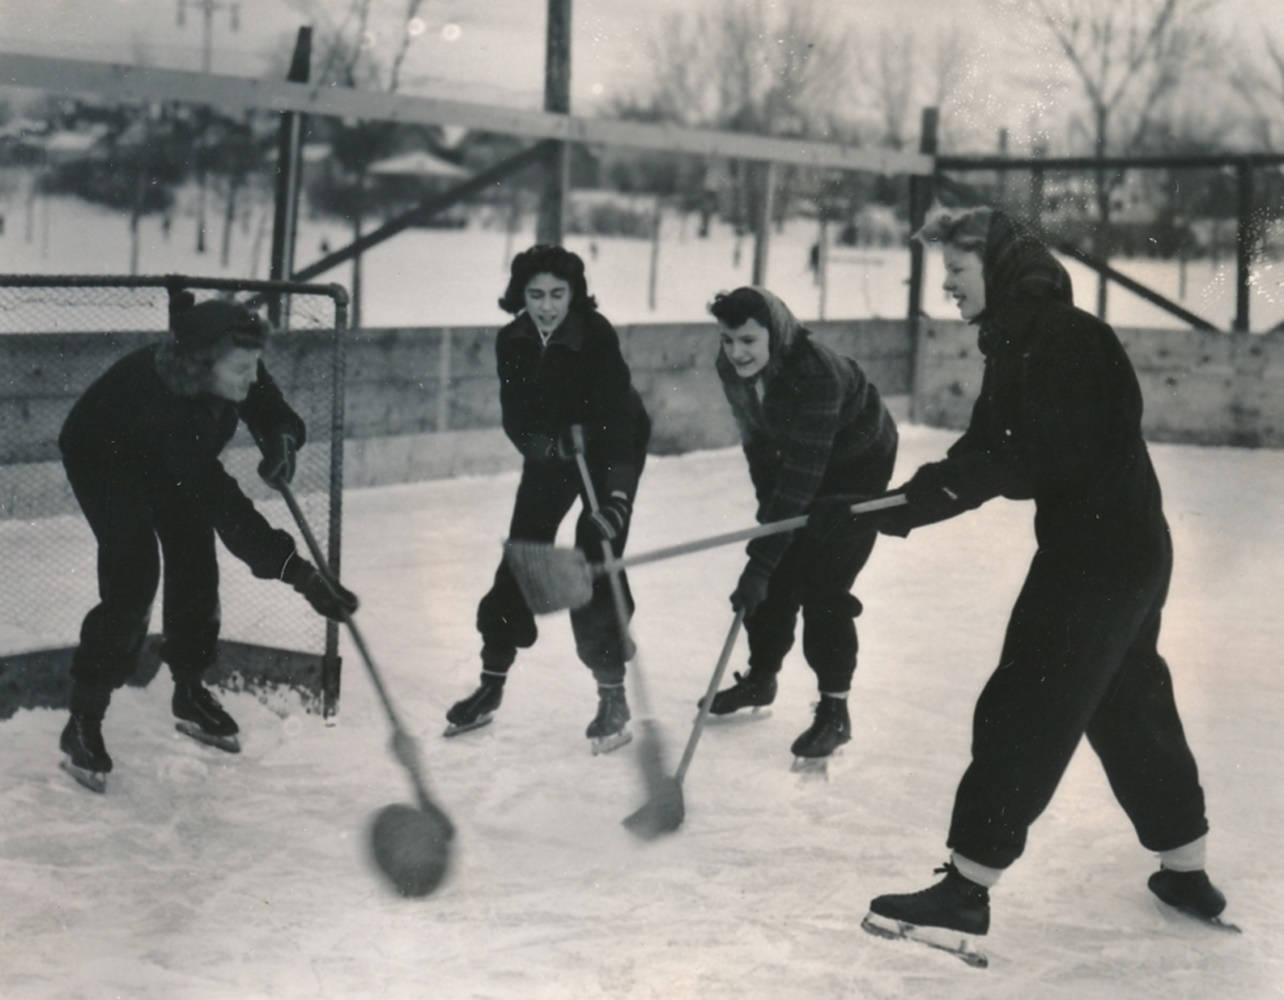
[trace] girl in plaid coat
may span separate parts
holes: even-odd
[[[721,349],[715,365],[739,430],[757,501],[757,521],[765,523],[805,514],[822,495],[881,492],[887,487],[895,460],[898,436],[895,425],[877,390],[856,362],[813,341],[782,300],[764,288],[746,286],[716,297],[709,310],[719,323]],[[803,654],[816,675],[820,695],[812,725],[792,743],[792,753],[799,758],[823,758],[850,739],[851,725],[846,701],[857,659],[858,641],[854,620],[862,606],[850,590],[871,553],[878,530],[849,519],[823,530],[758,537],[747,545],[747,562],[731,599],[733,608],[744,611],[750,653],[748,671],[715,697],[709,709],[716,716],[773,702],[783,659],[793,645],[799,612],[803,620]]]

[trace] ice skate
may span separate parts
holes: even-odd
[[[222,707],[212,693],[197,680],[175,681],[175,688],[172,700],[172,711],[177,720],[175,726],[176,730],[198,741],[230,753],[239,753],[241,749],[238,737],[239,728],[236,722]]]
[[[1204,870],[1183,872],[1160,867],[1148,880],[1148,887],[1159,900],[1183,914],[1232,933],[1241,933],[1241,928],[1234,924],[1222,920],[1220,916],[1226,905],[1225,897],[1211,882]]]
[[[112,770],[113,762],[106,750],[101,731],[101,720],[73,714],[62,731],[59,743],[64,756],[60,764],[61,768],[80,784],[92,791],[101,794],[106,791],[106,774]]]
[[[972,939],[987,934],[989,925],[989,900],[988,889],[963,877],[952,863],[947,863],[937,871],[946,877],[929,888],[915,893],[880,896],[871,901],[870,909],[860,925],[869,933],[885,938],[910,940],[950,953],[972,966],[982,968],[988,965],[988,958],[976,948]]]
[[[777,681],[774,674],[756,676],[751,668],[744,674],[734,672],[735,683],[730,687],[716,693],[709,707],[709,718],[725,718],[750,707],[751,712],[737,718],[759,720],[769,718],[771,713],[769,706],[773,703],[777,690]],[[697,703],[702,707],[704,699]]]
[[[593,755],[605,754],[629,743],[633,738],[627,724],[631,716],[626,700],[624,684],[612,685],[600,685],[597,715],[587,728],[586,735],[590,741]]]
[[[828,778],[830,761],[840,752],[840,748],[851,740],[851,725],[845,697],[822,695],[816,706],[813,724],[793,742],[791,749],[794,759],[791,769],[797,773],[816,775]]]
[[[443,732],[444,737],[452,737],[486,725],[491,721],[494,713],[501,703],[505,678],[505,674],[483,670],[480,685],[474,693],[454,704],[447,712],[448,727]]]

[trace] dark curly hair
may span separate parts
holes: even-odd
[[[597,308],[596,298],[588,294],[584,262],[577,254],[558,245],[536,244],[514,256],[511,265],[509,282],[498,303],[501,309],[515,315],[525,308],[525,288],[532,278],[540,274],[547,273],[568,283],[571,293],[570,310],[588,310]]]
[[[754,319],[767,329],[772,327],[771,312],[766,299],[752,287],[744,286],[729,292],[718,292],[708,307],[710,314],[731,329],[737,329],[749,319]]]

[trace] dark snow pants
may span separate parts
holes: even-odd
[[[807,529],[799,532],[771,575],[765,600],[745,623],[749,649],[749,668],[755,676],[776,675],[794,642],[799,611],[803,620],[803,656],[817,677],[818,692],[847,692],[856,668],[859,643],[854,619],[862,612],[862,603],[850,592],[858,575],[870,557],[878,534],[875,522],[858,518],[831,528],[822,537]],[[895,449],[853,473],[837,492],[875,495],[886,491],[895,458]]]
[[[1023,853],[1028,828],[1046,807],[1082,736],[1086,736],[1101,761],[1113,791],[1147,850],[1158,852],[1187,844],[1207,832],[1203,794],[1174,700],[1170,673],[1156,646],[1172,567],[1172,550],[1167,524],[1162,519],[1133,536],[1038,550],[1012,612],[998,667],[987,683],[974,710],[972,759],[958,787],[947,845],[956,852],[987,867],[1005,868]]]
[[[94,458],[64,457],[64,464],[72,489],[96,538],[99,603],[85,615],[72,664],[73,692],[72,711],[101,716],[113,689],[123,685],[138,664],[161,574],[160,552],[164,557],[163,623],[164,640],[161,653],[175,676],[198,676],[214,661],[220,625],[219,577],[213,529],[176,491],[147,483],[141,478]]]
[[[575,544],[594,563],[601,561],[600,535],[591,527],[588,504],[576,464],[569,461],[525,462],[517,491],[509,532],[509,539],[553,543],[563,519],[579,496],[584,506],[576,523]],[[483,639],[482,661],[484,669],[505,673],[515,660],[517,649],[533,646],[538,634],[536,622],[510,570],[501,559],[491,589],[482,597],[477,610],[477,628]],[[603,576],[595,578],[590,603],[569,613],[578,656],[601,684],[621,683],[631,651],[624,651],[608,579]],[[622,555],[629,534],[627,529],[611,543],[615,556]],[[599,501],[605,497],[604,482],[594,469],[590,472]],[[629,612],[635,607],[625,574],[620,575]],[[635,458],[639,476],[645,462],[645,450]]]

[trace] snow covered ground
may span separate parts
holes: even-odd
[[[363,256],[363,326],[495,324],[509,318],[495,305],[506,281],[510,257],[534,240],[529,229],[508,237],[503,231],[473,226],[464,230],[410,229]],[[753,239],[737,239],[729,226],[716,223],[708,240],[695,238],[696,218],[666,217],[657,259],[654,309],[650,303],[651,245],[646,240],[570,236],[566,245],[585,256],[591,291],[597,294],[604,312],[616,323],[707,321],[706,307],[714,293],[751,281]],[[127,274],[130,252],[126,217],[68,198],[39,198],[34,204],[28,240],[25,208],[9,207],[9,222],[0,238],[0,270],[18,273]],[[155,216],[140,222],[140,273],[267,278],[271,217],[260,206],[244,228],[235,227],[228,266],[218,263],[223,221],[212,214],[206,254],[194,252],[194,219],[178,215],[167,238]],[[907,307],[908,251],[833,246],[823,310],[827,319],[904,316]],[[1228,330],[1235,313],[1235,261],[1190,261],[1184,281],[1176,261],[1118,258],[1114,266],[1221,328]],[[814,220],[793,220],[770,240],[766,283],[806,321],[821,313],[821,291],[808,267],[808,253],[818,234]],[[1263,331],[1284,320],[1284,265],[1263,256],[1255,264],[1250,302],[1252,330]],[[1184,323],[1115,285],[1109,291],[1107,320],[1119,326],[1182,328]],[[350,241],[350,229],[339,223],[306,219],[301,222],[296,261],[301,267]],[[957,318],[954,303],[939,290],[943,275],[938,253],[926,254],[924,307],[933,317]],[[1097,278],[1083,264],[1067,260],[1080,304],[1093,308]],[[344,264],[314,280],[352,285],[351,266]]]
[[[1160,910],[1144,886],[1154,861],[1137,843],[1089,750],[1079,753],[1022,859],[995,891],[988,971],[973,970],[949,956],[868,936],[857,927],[871,895],[926,886],[940,860],[954,785],[966,760],[972,704],[996,657],[1006,615],[1031,553],[1030,506],[997,501],[968,516],[880,546],[860,582],[862,656],[851,699],[855,736],[828,783],[789,773],[788,743],[807,725],[815,689],[798,651],[790,656],[771,718],[707,728],[685,784],[687,819],[679,832],[648,845],[635,842],[619,822],[643,801],[635,744],[594,759],[582,734],[596,704],[589,674],[576,660],[565,615],[542,619],[542,640],[520,658],[493,726],[448,742],[439,737],[445,711],[477,678],[474,604],[488,584],[510,507],[515,474],[350,491],[346,499],[345,578],[365,601],[357,618],[407,724],[421,740],[433,792],[459,828],[452,874],[435,895],[412,902],[391,894],[365,860],[366,823],[381,805],[410,798],[407,779],[388,751],[386,721],[346,634],[343,703],[337,724],[271,710],[244,694],[224,698],[243,726],[245,753],[232,758],[172,733],[168,678],[117,694],[104,731],[118,767],[103,798],[77,787],[55,767],[62,712],[24,711],[0,725],[0,997],[20,999],[221,1000],[331,998],[1013,998],[1264,998],[1284,996],[1284,880],[1273,853],[1284,825],[1284,681],[1280,676],[1284,463],[1279,452],[1155,446],[1178,558],[1162,642],[1209,801],[1211,868],[1245,934],[1220,934]],[[635,636],[671,767],[675,766],[731,617],[727,601],[742,555],[733,547],[637,568]],[[637,505],[634,551],[748,525],[752,508],[742,456],[730,449],[650,461]],[[898,474],[941,454],[951,435],[907,425]]]

